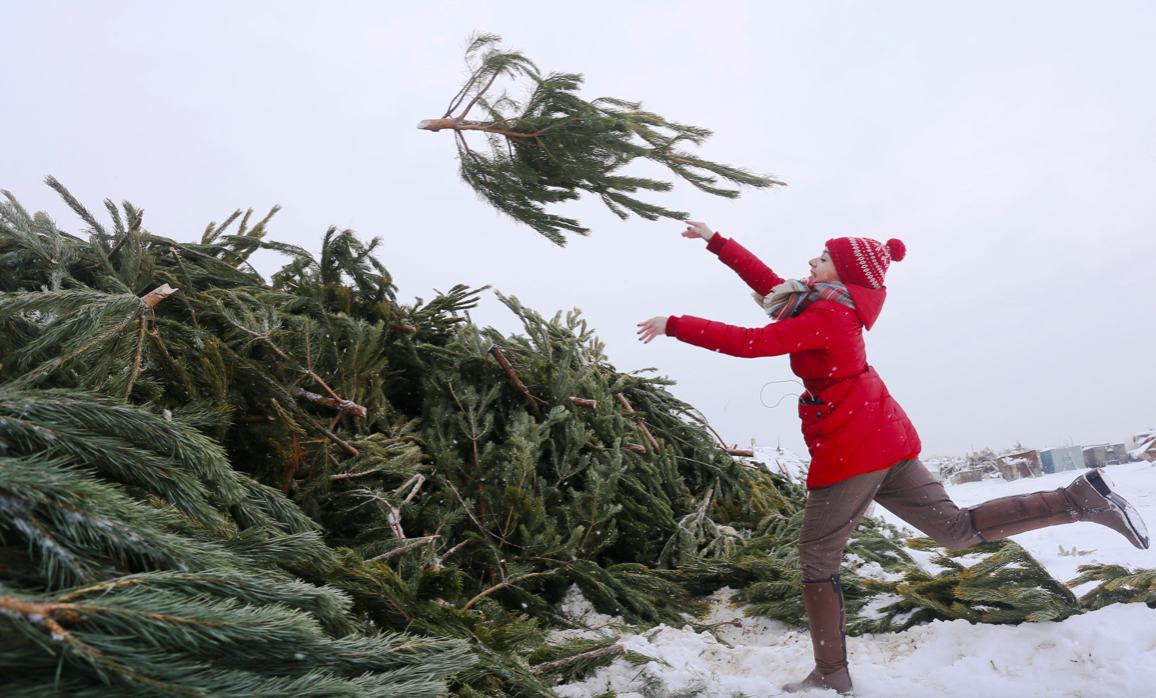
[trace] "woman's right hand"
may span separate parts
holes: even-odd
[[[658,336],[666,336],[666,326],[670,316],[659,316],[638,324],[641,329],[638,330],[639,340],[648,343]]]
[[[681,233],[682,236],[690,239],[699,238],[709,242],[715,233],[705,223],[693,221],[685,221],[687,226],[687,230]]]

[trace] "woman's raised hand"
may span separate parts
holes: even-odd
[[[662,336],[666,334],[666,327],[669,316],[661,316],[650,319],[639,324],[640,329],[638,330],[639,339],[645,343],[649,343],[654,338],[658,336]]]
[[[699,238],[709,242],[715,233],[705,223],[693,221],[685,221],[687,227],[686,231],[681,233],[682,236],[690,239]]]

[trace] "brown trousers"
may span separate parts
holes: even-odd
[[[846,543],[873,500],[944,547],[955,550],[962,549],[984,541],[974,525],[969,510],[957,507],[950,499],[941,483],[935,480],[918,459],[902,461],[884,470],[863,474],[835,484],[810,490],[799,540],[800,562],[804,580],[823,580],[839,573]]]

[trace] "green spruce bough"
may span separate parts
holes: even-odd
[[[736,187],[768,188],[784,185],[772,176],[706,160],[684,148],[701,145],[713,134],[707,129],[674,122],[642,109],[641,103],[612,98],[587,101],[577,95],[583,80],[582,74],[552,73],[544,76],[520,52],[500,49],[498,35],[477,34],[468,41],[465,57],[470,75],[441,118],[422,121],[417,128],[433,131],[452,130],[458,152],[461,178],[484,200],[499,211],[527,225],[559,245],[565,245],[565,231],[585,235],[590,231],[576,220],[547,212],[545,206],[579,198],[583,192],[596,196],[616,215],[625,220],[631,213],[651,221],[662,217],[684,220],[690,215],[636,198],[638,191],[664,192],[672,190],[671,182],[622,174],[621,170],[636,159],[651,160],[705,193],[736,199],[740,190],[721,185],[719,180]],[[524,100],[496,90],[496,83],[502,79],[524,79],[529,89]],[[476,107],[484,119],[466,119]],[[481,143],[470,144],[471,134],[481,134]]]

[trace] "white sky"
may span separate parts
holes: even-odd
[[[759,404],[763,384],[792,379],[786,358],[747,360],[716,355],[664,337],[645,347],[634,340],[635,323],[655,315],[689,314],[755,327],[764,319],[739,280],[671,222],[621,221],[592,201],[561,209],[594,230],[563,249],[494,213],[458,180],[452,136],[415,130],[418,120],[440,117],[464,76],[460,50],[471,30],[496,32],[547,71],[583,72],[587,95],[632,99],[671,119],[714,129],[703,156],[780,176],[789,187],[723,201],[683,185],[655,199],[738,239],[784,276],[799,276],[829,236],[899,237],[910,253],[888,273],[890,298],[869,340],[869,359],[915,422],[928,454],[960,455],[973,448],[1118,442],[1155,423],[1156,220],[1156,89],[1156,3],[1128,2],[620,2],[528,3],[443,0],[437,3],[146,2],[5,3],[0,10],[5,97],[0,184],[31,210],[48,210],[67,231],[83,227],[40,181],[52,173],[92,210],[107,197],[144,206],[146,229],[187,240],[237,208],[285,206],[272,225],[273,237],[314,249],[330,223],[386,239],[382,256],[406,300],[460,283],[493,286],[545,314],[579,306],[602,337],[617,369],[655,368],[679,382],[674,393],[702,410],[727,440],[804,450],[792,398],[771,410]],[[510,332],[512,317],[490,296],[473,318]],[[768,405],[794,389],[792,384],[771,384],[762,395]]]

